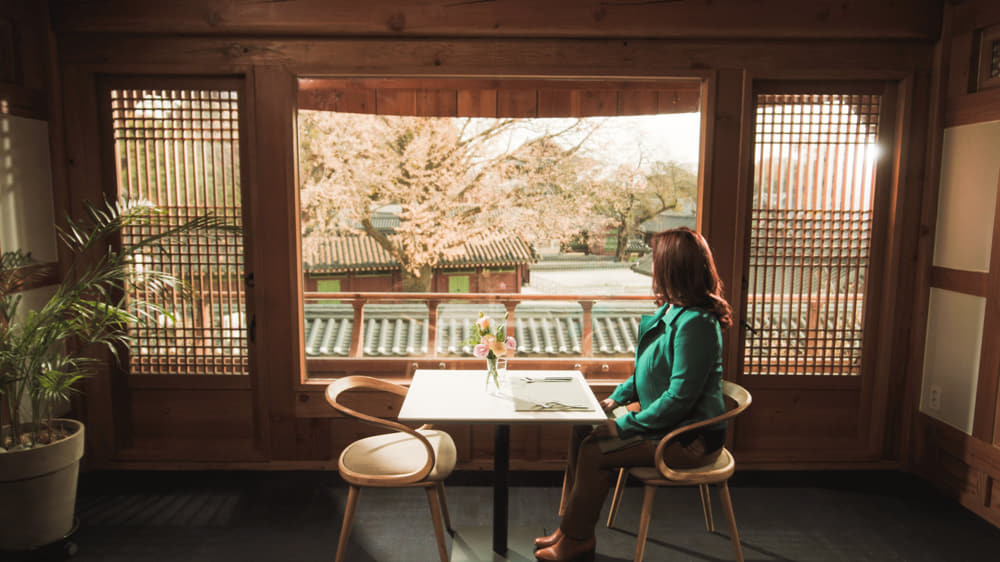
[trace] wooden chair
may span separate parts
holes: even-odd
[[[645,484],[634,562],[640,562],[643,558],[656,488],[662,486],[699,486],[706,528],[711,533],[714,529],[708,485],[719,484],[721,502],[726,517],[737,562],[744,560],[728,487],[728,480],[735,470],[735,462],[730,452],[724,448],[716,462],[711,465],[692,469],[673,469],[665,463],[663,456],[667,443],[681,434],[734,417],[745,410],[753,400],[748,391],[739,385],[728,381],[722,381],[722,392],[735,403],[735,407],[720,416],[678,428],[661,439],[654,455],[655,467],[621,468],[611,504],[607,527],[613,527],[628,475],[638,478]]]
[[[359,439],[346,447],[341,453],[338,464],[341,477],[350,484],[348,497],[336,555],[336,562],[343,562],[361,489],[365,487],[423,487],[427,493],[439,554],[442,562],[449,561],[443,528],[452,529],[446,503],[443,481],[454,469],[457,457],[455,444],[449,434],[426,425],[414,429],[397,422],[362,413],[342,404],[342,394],[347,391],[362,390],[386,392],[401,396],[406,396],[407,388],[375,378],[363,376],[349,376],[338,380],[327,387],[326,400],[340,413],[390,430],[393,432]]]

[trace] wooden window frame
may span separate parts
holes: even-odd
[[[148,381],[167,378],[190,379],[200,378],[218,380],[223,386],[232,384],[221,380],[243,378],[249,380],[255,377],[255,358],[254,340],[255,312],[253,292],[253,242],[252,203],[248,187],[250,177],[247,133],[250,129],[250,101],[249,86],[244,78],[219,76],[177,76],[152,74],[148,75],[104,75],[97,82],[102,175],[109,179],[105,184],[103,196],[115,201],[119,197],[114,147],[115,142],[111,108],[107,97],[111,91],[124,89],[147,90],[236,91],[241,108],[237,122],[239,138],[236,149],[240,161],[237,170],[240,175],[240,204],[242,225],[243,269],[240,280],[243,291],[247,346],[246,371],[236,376],[229,374],[193,374],[166,372],[145,374],[135,377],[127,377],[129,385],[143,385]],[[123,360],[118,370],[122,374],[127,374],[127,361]],[[241,382],[240,387],[250,382]]]

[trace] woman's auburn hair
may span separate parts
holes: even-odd
[[[658,232],[651,237],[653,290],[658,306],[667,303],[681,306],[705,308],[714,312],[723,328],[732,325],[731,307],[724,297],[723,286],[715,265],[711,250],[706,240],[697,232],[685,226]]]

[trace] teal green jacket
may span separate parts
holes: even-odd
[[[722,340],[720,323],[712,311],[700,308],[663,305],[652,315],[643,315],[639,326],[634,375],[617,386],[609,397],[621,405],[639,401],[642,410],[619,417],[616,421],[620,438],[626,438],[638,434],[647,439],[659,439],[677,427],[721,415],[726,410],[721,387],[722,373]],[[708,429],[725,429],[725,421]]]

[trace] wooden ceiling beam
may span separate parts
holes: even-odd
[[[52,21],[56,32],[286,35],[337,36],[624,38],[667,38],[788,39],[792,38],[907,39],[936,40],[940,32],[943,0],[771,0],[750,2],[745,0],[476,0],[371,0],[367,2],[319,0],[172,0],[168,2],[137,2],[133,0],[103,0],[99,2],[52,0]]]
[[[192,68],[268,64],[282,65],[298,76],[515,78],[612,79],[698,77],[716,68],[742,68],[763,75],[794,72],[799,79],[845,73],[855,78],[884,77],[886,70],[903,74],[913,69],[929,69],[933,44],[913,41],[882,42],[875,48],[868,42],[840,41],[759,41],[576,40],[534,39],[500,40],[466,39],[445,40],[383,39],[285,39],[204,37],[168,38],[156,36],[72,34],[59,37],[59,62],[101,68],[134,65],[147,69],[180,64],[190,73]]]

